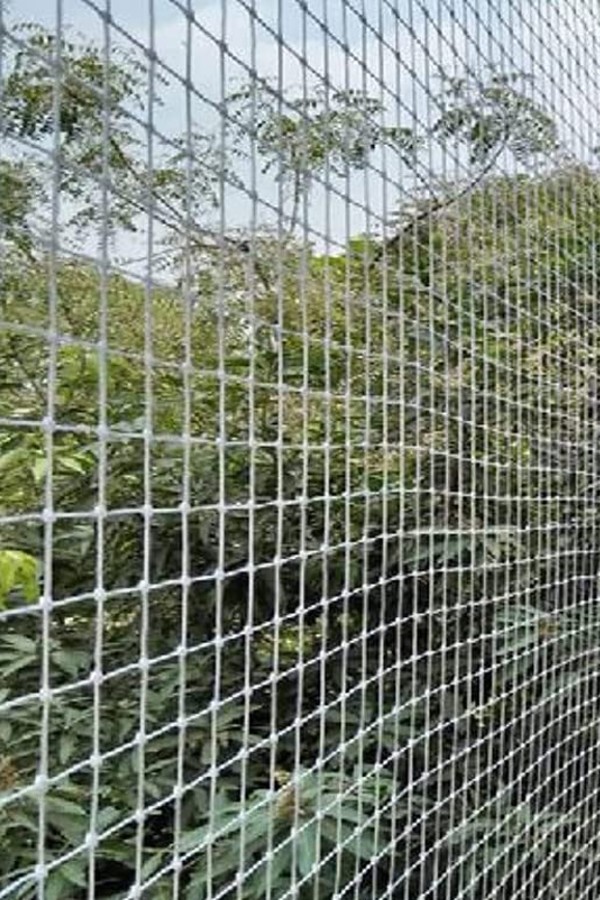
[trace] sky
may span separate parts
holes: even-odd
[[[564,144],[579,158],[590,159],[591,149],[600,143],[600,18],[597,14],[597,0],[304,0],[145,0],[11,0],[11,19],[36,21],[54,29],[59,9],[64,24],[100,43],[104,40],[103,16],[108,9],[112,17],[111,41],[125,48],[155,47],[158,70],[170,83],[157,86],[163,103],[154,116],[157,129],[173,137],[185,131],[186,93],[191,90],[192,115],[197,127],[210,132],[219,125],[215,107],[224,91],[246,81],[252,73],[288,90],[316,87],[326,77],[333,86],[365,90],[385,103],[389,123],[426,123],[434,117],[443,75],[461,76],[468,72],[483,79],[490,71],[523,71],[532,75],[532,95],[555,115]],[[343,242],[348,220],[350,233],[381,230],[384,213],[391,213],[402,200],[399,184],[405,176],[396,160],[387,158],[388,173],[356,174],[347,185],[338,185],[339,196],[316,185],[311,196],[309,216],[313,232]],[[243,226],[248,220],[251,205],[242,192],[229,191],[224,216],[227,224]],[[256,190],[269,203],[277,204],[277,191],[270,178],[259,177]],[[128,237],[120,250],[122,258],[134,258],[139,251],[135,239]],[[191,61],[191,84],[186,86],[186,60]],[[343,194],[349,194],[353,202],[349,209]]]

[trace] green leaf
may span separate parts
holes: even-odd
[[[250,877],[247,883],[247,887],[251,896],[257,898],[261,898],[265,896],[268,883],[274,884],[280,880],[283,875],[289,876],[292,862],[293,847],[291,842],[288,841],[284,844],[279,846],[274,849],[272,858],[268,861],[263,859],[259,867]]]
[[[62,874],[60,870],[50,872],[47,878],[44,891],[45,900],[63,900],[70,892],[70,883]]]
[[[165,858],[165,853],[161,851],[153,852],[144,863],[141,871],[142,881],[147,879],[160,869],[164,862]]]
[[[2,641],[4,644],[8,644],[15,648],[19,653],[25,656],[34,657],[37,655],[37,642],[34,640],[23,635],[17,634],[6,634],[2,636]]]
[[[44,479],[48,470],[48,465],[46,457],[41,456],[36,458],[32,465],[32,471],[35,483],[39,485]]]
[[[46,806],[49,813],[52,814],[57,813],[63,815],[71,816],[75,820],[84,820],[86,817],[85,811],[80,804],[59,796],[49,795],[46,798]]]
[[[62,837],[70,843],[77,843],[81,841],[85,833],[87,819],[82,816],[77,820],[72,814],[69,815],[55,812],[48,815],[49,824],[60,833]]]
[[[88,654],[80,651],[73,651],[59,650],[52,653],[52,661],[65,673],[69,675],[75,676],[84,668],[89,664],[90,658]]]
[[[86,473],[86,459],[80,456],[59,456],[58,463],[60,467],[69,471],[82,475]]]
[[[377,850],[373,830],[369,828],[351,828],[343,822],[339,824],[332,819],[324,819],[322,823],[322,834],[335,846],[339,844],[343,851],[363,859],[370,860],[375,854]]]
[[[98,830],[102,831],[106,829],[116,822],[121,818],[121,813],[116,807],[108,806],[110,807],[105,807],[100,810],[97,817]]]
[[[29,668],[32,662],[31,658],[22,657],[24,658],[15,658],[11,663],[2,664],[0,672],[0,677],[6,680],[11,676],[18,672]]]
[[[297,864],[299,873],[303,877],[309,876],[313,870],[316,862],[317,834],[317,823],[310,823],[302,828],[297,834],[296,838],[297,856]]]
[[[5,549],[0,551],[0,609],[5,608],[9,595],[19,588],[26,602],[33,603],[39,599],[38,566],[36,559],[29,554],[18,550]]]
[[[87,887],[87,864],[85,860],[72,859],[60,865],[59,873],[70,883],[84,889]]]
[[[59,741],[58,754],[59,760],[62,766],[71,759],[77,745],[77,739],[71,734],[67,732],[60,735]]]
[[[0,456],[0,474],[6,470],[15,467],[20,463],[23,454],[23,450],[19,448],[8,451]]]

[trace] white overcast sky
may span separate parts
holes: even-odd
[[[277,79],[286,88],[302,85],[303,73],[310,88],[325,75],[336,86],[362,88],[385,101],[390,121],[398,119],[404,124],[433,115],[442,72],[456,74],[522,70],[533,75],[536,95],[556,116],[564,142],[581,158],[589,160],[591,149],[600,143],[600,20],[598,0],[402,0],[305,0],[305,13],[297,0],[189,0],[197,21],[191,30],[192,81],[194,90],[193,115],[198,126],[210,130],[217,122],[210,104],[220,99],[223,76],[230,85],[245,79],[254,67],[259,76]],[[113,42],[126,46],[130,38],[146,47],[153,40],[158,59],[178,76],[185,76],[188,0],[111,0],[111,16],[122,31],[113,30]],[[349,189],[357,205],[351,209],[351,233],[379,228],[384,194],[389,213],[399,205],[400,193],[375,172],[354,177]],[[61,0],[62,21],[91,38],[103,39],[101,13],[110,0]],[[171,85],[160,89],[165,104],[156,112],[156,125],[167,134],[183,133],[185,125],[185,85],[170,74]],[[311,198],[310,227],[324,233],[327,222],[335,240],[343,240],[346,205],[341,197],[325,202],[325,192],[315,189]],[[11,0],[11,19],[37,21],[54,28],[57,14],[57,0]],[[229,194],[225,214],[227,224],[244,225],[250,208],[241,195]],[[273,202],[277,194],[264,178],[257,183],[260,195]],[[398,161],[388,158],[387,165],[393,180],[402,177]],[[135,256],[138,249],[129,237],[121,252]],[[227,53],[222,57],[216,40],[226,41]],[[374,214],[369,220],[360,204],[366,205]]]

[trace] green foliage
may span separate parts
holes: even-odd
[[[8,599],[14,590],[19,589],[22,593],[23,599],[27,602],[34,602],[38,597],[38,568],[36,559],[28,554],[21,551],[5,549],[0,549],[0,609],[5,607]]]
[[[356,90],[330,91],[317,87],[307,96],[283,95],[276,89],[254,82],[228,96],[228,110],[236,140],[245,145],[250,139],[250,150],[259,154],[263,161],[263,172],[272,172],[277,180],[291,187],[293,205],[289,230],[294,231],[300,198],[307,195],[315,177],[346,176],[353,170],[364,170],[375,151],[387,146],[410,164],[414,163],[420,140],[414,128],[386,124],[386,111],[381,101]]]
[[[318,880],[318,891],[327,895],[351,886],[357,859],[368,863],[389,840],[389,833],[375,822],[377,805],[391,802],[393,784],[386,772],[375,776],[372,769],[368,780],[357,769],[346,779],[337,773],[297,772],[293,780],[287,773],[277,773],[282,783],[276,791],[257,790],[244,802],[231,802],[225,794],[217,794],[212,805],[212,813],[205,812],[206,825],[182,835],[180,851],[197,859],[196,873],[189,882],[187,892],[190,898],[205,898],[210,872],[215,886],[224,890],[224,896],[232,895],[231,878],[240,866],[240,847],[243,848],[243,871],[249,873],[244,890],[245,898],[264,898],[269,887],[278,893],[284,893],[294,887],[300,897],[312,897]]]
[[[143,159],[145,135],[138,125],[148,62],[113,46],[107,59],[102,49],[83,38],[60,38],[37,24],[29,23],[14,27],[18,49],[7,51],[0,104],[4,133],[15,154],[25,158],[19,165],[8,159],[0,162],[0,187],[5,186],[0,203],[0,220],[11,236],[30,240],[32,228],[39,238],[41,210],[49,220],[52,186],[48,181],[47,153],[56,151],[58,145],[61,154],[60,195],[69,199],[69,214],[65,216],[63,244],[70,238],[79,243],[82,234],[97,227],[99,209],[105,208],[103,224],[112,235],[119,229],[136,231],[152,200],[154,218],[165,227],[170,241],[195,225],[203,209],[216,203],[215,186],[224,163],[210,136],[195,132],[191,137],[156,140],[155,158],[151,176]],[[157,72],[155,82],[159,89],[165,79]],[[155,97],[155,105],[160,106],[160,97]]]
[[[230,95],[228,101],[233,121],[242,139],[254,138],[259,153],[264,160],[264,172],[277,168],[276,177],[285,179],[298,175],[310,181],[311,174],[324,172],[326,168],[343,177],[354,168],[364,169],[373,151],[382,145],[388,145],[412,160],[417,146],[417,140],[413,130],[384,124],[385,108],[381,102],[356,90],[326,92],[318,87],[307,97],[282,97],[280,92],[272,88],[252,85]]]
[[[16,45],[8,44],[6,73],[3,78],[1,106],[4,135],[24,158],[21,167],[26,169],[28,186],[35,185],[38,195],[36,227],[39,231],[39,215],[45,187],[49,194],[47,153],[60,148],[61,158],[60,191],[77,204],[70,223],[79,230],[96,217],[101,195],[100,179],[108,172],[120,185],[111,207],[109,225],[125,227],[131,224],[136,167],[133,155],[137,143],[132,133],[131,118],[132,108],[139,105],[144,68],[134,57],[115,50],[107,62],[101,50],[92,43],[59,38],[34,22],[15,26]],[[2,209],[11,225],[17,211],[24,218],[21,210]],[[27,226],[36,219],[28,208]],[[110,136],[105,140],[106,123],[110,119]]]
[[[23,250],[29,250],[31,242],[28,226],[28,221],[40,199],[40,191],[39,186],[31,182],[30,177],[31,173],[29,167],[21,162],[5,160],[0,160],[0,232],[2,243],[6,242]]]
[[[549,155],[558,148],[556,125],[552,117],[533,99],[527,95],[528,80],[519,74],[507,75],[492,75],[489,82],[483,83],[463,78],[451,79],[445,95],[444,111],[432,129],[444,139],[455,139],[467,146],[471,163],[485,164],[504,150],[510,152],[519,161],[530,160],[537,154]]]
[[[551,843],[567,835],[572,854],[598,853],[598,838],[583,812],[586,797],[600,788],[597,771],[581,780],[581,759],[598,741],[594,704],[575,700],[597,697],[600,627],[596,596],[598,510],[593,377],[599,362],[595,234],[600,226],[600,181],[593,170],[571,167],[539,177],[488,177],[411,223],[385,253],[377,242],[358,238],[335,258],[262,233],[216,235],[195,221],[216,199],[214,141],[199,131],[190,161],[188,141],[176,141],[150,176],[139,157],[124,108],[139,101],[134,64],[122,59],[106,70],[94,46],[57,45],[35,28],[7,74],[9,132],[42,145],[54,131],[52,58],[61,55],[66,103],[59,134],[71,164],[68,184],[98,224],[76,164],[89,152],[92,167],[102,165],[102,102],[110,102],[116,130],[107,165],[123,199],[121,226],[135,227],[136,202],[147,193],[175,241],[187,232],[197,297],[188,310],[178,289],[147,286],[64,257],[51,268],[29,224],[39,202],[23,191],[27,171],[8,157],[0,168],[10,192],[0,202],[6,247],[0,279],[0,416],[15,423],[0,434],[0,704],[0,891],[37,864],[40,685],[47,676],[54,695],[47,709],[49,784],[45,798],[49,897],[78,899],[88,894],[86,835],[93,815],[97,834],[95,896],[124,897],[141,863],[149,897],[172,897],[171,861],[177,853],[185,896],[329,898],[353,887],[356,898],[378,896],[396,879],[398,896],[413,897],[436,886],[445,896],[484,900],[492,876],[499,900],[509,900],[524,881],[539,895],[560,877]],[[363,168],[382,144],[415,161],[419,139],[386,126],[381,105],[359,93],[286,101],[281,111],[268,91],[243,90],[229,100],[234,125],[255,140],[267,172],[275,170],[298,194],[313,173]],[[501,145],[521,159],[551,149],[555,136],[551,121],[507,80],[494,78],[482,93],[456,83],[437,132],[468,147],[479,176]],[[48,297],[54,300],[52,457],[47,454]],[[52,543],[52,615],[38,605],[40,568]],[[41,519],[50,478],[55,516],[50,530]],[[144,827],[142,858],[136,856],[137,829]],[[180,508],[184,484],[189,492],[189,514]],[[18,896],[32,898],[36,888],[27,881]]]
[[[57,129],[65,143],[88,142],[91,133],[98,137],[104,131],[104,120],[107,113],[118,120],[124,116],[121,106],[129,97],[135,97],[139,102],[142,83],[139,70],[136,78],[131,58],[119,53],[116,60],[106,65],[101,50],[92,44],[82,44],[55,38],[53,34],[36,24],[26,24],[13,29],[20,40],[10,69],[3,82],[3,125],[8,135],[36,140],[45,135],[53,135]],[[59,110],[59,121],[55,122],[55,109]]]

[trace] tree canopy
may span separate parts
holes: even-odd
[[[299,898],[328,898],[352,884],[365,899],[397,882],[398,896],[413,896],[437,883],[451,897],[484,898],[490,870],[505,900],[527,879],[540,892],[562,876],[548,847],[569,822],[573,854],[596,853],[597,836],[581,805],[599,775],[578,773],[574,750],[596,741],[593,704],[579,704],[576,721],[563,712],[596,689],[600,618],[592,602],[598,569],[595,376],[600,349],[596,236],[600,221],[598,173],[559,154],[556,125],[517,75],[451,82],[439,97],[440,115],[428,131],[389,125],[381,102],[360,92],[290,94],[282,104],[269,85],[254,83],[231,93],[225,111],[232,147],[201,130],[167,139],[151,169],[134,118],[144,123],[143,65],[116,50],[108,64],[94,43],[57,40],[39,27],[26,26],[3,73],[0,199],[3,263],[0,278],[0,517],[0,799],[0,889],[27,874],[20,897],[35,896],[37,800],[32,790],[40,746],[40,684],[44,666],[50,677],[48,788],[45,795],[49,898],[84,897],[93,877],[97,897],[122,897],[140,871],[156,899],[172,897],[173,853],[179,854],[186,898],[278,896],[297,886]],[[384,146],[414,173],[414,203],[399,213],[394,239],[357,236],[337,255],[317,252],[298,235],[298,210],[317,178],[369,167]],[[244,183],[244,155],[253,152],[289,192],[286,228],[226,229],[210,223],[223,183]],[[160,225],[169,282],[148,284],[73,252],[83,234],[146,228],[149,215]],[[435,142],[464,161],[465,177],[452,184],[433,177],[422,151]],[[55,191],[67,198],[62,251],[49,251]],[[92,818],[99,838],[93,872],[85,842]],[[44,631],[43,580],[51,578],[50,632]],[[43,518],[50,476],[54,516],[50,533]],[[438,855],[420,858],[419,828]],[[52,458],[48,454],[48,390],[52,395]],[[510,175],[497,169],[502,153],[514,160]],[[143,859],[136,857],[138,829],[143,828]],[[43,570],[51,534],[51,573]]]

